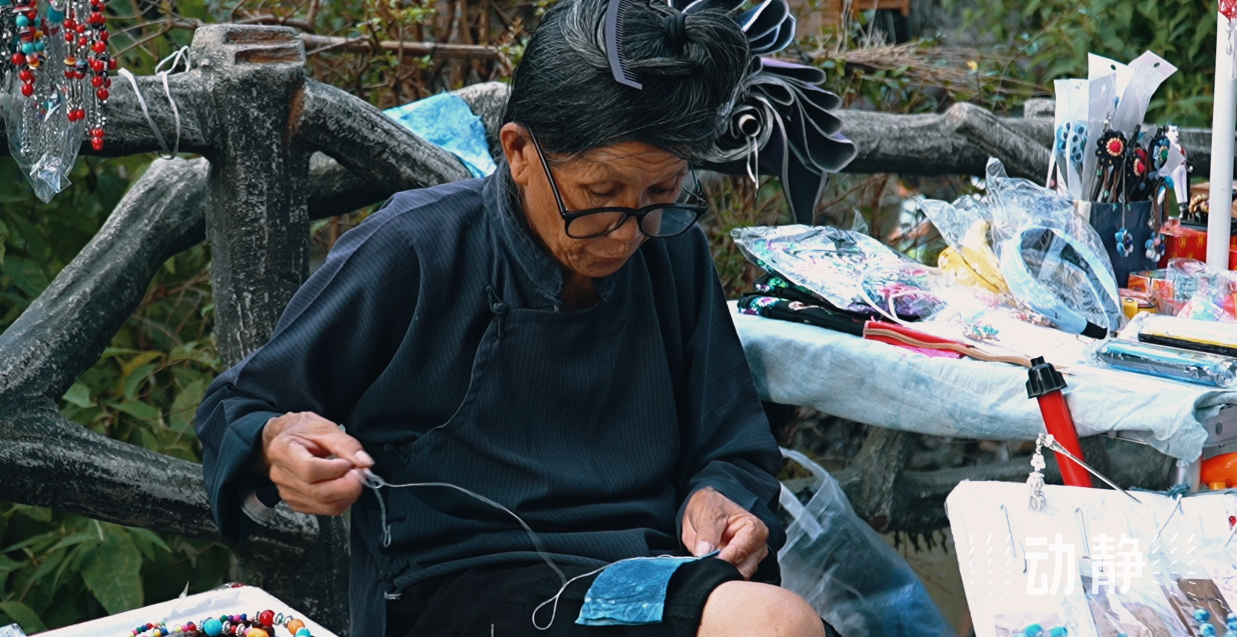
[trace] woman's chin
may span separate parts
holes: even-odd
[[[593,257],[586,266],[585,271],[582,273],[591,278],[600,278],[608,276],[619,270],[630,258],[630,256],[609,259],[598,257]]]

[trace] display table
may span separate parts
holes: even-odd
[[[335,637],[335,635],[268,593],[258,588],[246,586],[230,587],[168,601],[40,634],[40,637],[128,637],[134,627],[145,623],[165,621],[169,623],[184,624],[190,622],[198,622],[207,617],[257,612],[263,610],[270,610],[299,618],[314,637]],[[281,627],[272,637],[291,637]]]
[[[984,440],[1032,440],[1045,429],[1036,402],[1026,396],[1027,369],[1007,364],[929,357],[893,346],[817,327],[738,313],[732,302],[731,311],[761,398],[775,403],[804,406],[869,425],[924,434]],[[1047,330],[1044,355],[1067,375],[1066,396],[1080,436],[1111,434],[1146,442],[1165,454],[1192,462],[1201,456],[1204,449],[1237,440],[1237,408],[1237,392],[1165,380],[1142,375],[1070,365],[1077,353],[1050,355],[1062,349]]]

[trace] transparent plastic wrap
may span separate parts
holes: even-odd
[[[1087,599],[1098,635],[1102,637],[1193,637],[1169,603],[1165,588],[1161,585],[1164,579],[1162,575],[1156,573],[1151,577],[1133,577],[1121,582],[1126,590],[1113,585],[1113,574],[1103,574],[1099,571],[1100,563],[1084,558],[1080,560],[1080,575],[1083,592]]]
[[[1121,339],[1113,339],[1097,345],[1092,353],[1094,361],[1116,369],[1227,389],[1237,387],[1237,358],[1208,353],[1191,351]]]
[[[31,183],[37,197],[45,203],[70,185],[68,175],[74,165],[83,139],[85,128],[85,121],[70,122],[66,114],[68,102],[64,87],[57,84],[57,74],[39,72],[35,76],[37,99],[23,98],[16,90],[16,73],[9,73],[11,86],[2,87],[10,96],[4,116],[10,154]],[[46,57],[51,60],[64,60],[67,52],[63,37],[46,38]]]
[[[1119,328],[1122,316],[1114,273],[1099,235],[1076,211],[1072,201],[1025,179],[1009,178],[1000,162],[992,158],[987,167],[987,186],[991,200],[993,245],[1000,261],[1001,271],[1013,295],[1064,331],[1098,337]]]
[[[1123,332],[1123,336],[1140,342],[1237,358],[1237,325],[1233,324],[1177,317],[1143,314],[1133,319]]]
[[[873,313],[865,298],[860,283],[865,271],[876,266],[915,264],[913,262],[867,235],[825,226],[787,225],[789,226],[737,228],[731,232],[736,244],[748,259],[771,274],[775,273],[811,291],[838,308],[847,311]]]
[[[1054,326],[1071,333],[1100,337],[1119,328],[1122,316],[1113,269],[1100,238],[1093,228],[1078,214],[1071,200],[1028,180],[1009,178],[999,160],[990,159],[987,168],[986,197],[965,197],[952,203],[927,200],[919,204],[951,248],[943,253],[939,265],[963,284],[974,282],[990,292],[1010,293],[1018,303],[1050,320]]]
[[[1237,323],[1237,311],[1234,307],[1234,295],[1235,281],[1232,273],[1212,267],[1203,262],[1192,259],[1177,258],[1169,261],[1166,276],[1172,291],[1172,301],[1166,305],[1173,310],[1173,315],[1181,318],[1232,323]]]
[[[881,637],[889,634],[907,637],[940,637],[957,634],[944,618],[919,579],[903,558],[855,514],[840,486],[824,469],[799,452],[783,449],[783,455],[808,469],[814,476],[814,494],[805,506],[786,487],[782,487],[781,504],[794,521],[787,529],[787,543],[778,554],[782,575],[782,586],[802,596],[844,637]]]

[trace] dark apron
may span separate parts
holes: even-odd
[[[378,468],[391,483],[445,482],[469,489],[505,505],[526,521],[558,563],[601,562],[679,550],[675,529],[680,497],[671,481],[680,448],[674,385],[650,288],[636,283],[649,277],[644,259],[639,253],[615,276],[613,297],[583,311],[565,312],[509,308],[495,288],[487,288],[493,317],[475,354],[469,389],[453,417],[379,460]],[[417,572],[450,562],[455,571],[503,554],[510,561],[540,561],[528,536],[511,516],[450,488],[385,489],[392,543],[377,557],[389,591],[398,591],[421,577]]]

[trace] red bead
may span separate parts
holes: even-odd
[[[102,30],[99,34],[99,38],[104,42],[108,42],[110,37],[107,30]]]
[[[21,90],[22,95],[26,97],[30,97],[34,94],[35,88],[33,84],[26,83],[22,85]]]
[[[33,82],[34,77],[32,72],[27,69],[22,69],[19,74],[19,77],[22,82],[27,83]]]
[[[92,11],[88,19],[88,23],[94,25],[100,25],[104,23],[105,19],[103,13],[96,11]]]
[[[91,137],[100,138],[104,136],[104,130],[101,128],[94,128],[89,130],[89,134]]]
[[[112,84],[112,80],[109,78],[105,77],[104,80],[104,87],[110,89],[110,88]]]
[[[76,25],[76,20],[69,18],[65,20],[63,27],[67,30],[71,30],[75,29]]]
[[[108,60],[107,69],[113,71],[118,68],[118,64],[117,60],[113,58]]]
[[[263,610],[259,615],[259,622],[264,626],[273,626],[274,620],[275,615],[273,611],[269,610]]]
[[[103,85],[103,78],[100,76],[94,76],[91,80],[92,86],[96,88],[101,88]]]
[[[107,89],[100,88],[96,93],[96,97],[101,101],[105,101],[109,98],[109,93]]]
[[[104,53],[107,47],[107,43],[103,41],[99,40],[94,42],[91,46],[92,50],[97,53]]]
[[[81,34],[85,32],[87,27],[83,24],[79,23],[76,23],[74,29],[77,33]]]
[[[83,36],[79,36],[77,42],[78,46],[86,46],[88,43],[87,37]]]
[[[76,77],[76,72],[73,70],[69,70],[65,71],[64,76],[68,79],[75,79]]]
[[[23,65],[27,62],[24,54],[20,53],[14,53],[11,58],[12,63],[17,66]]]
[[[95,58],[91,58],[89,62],[90,67],[94,72],[98,73],[104,71],[105,64],[103,60]]]

